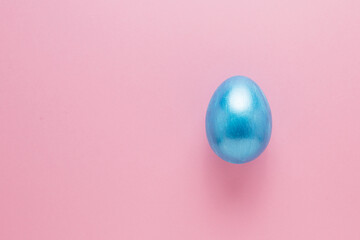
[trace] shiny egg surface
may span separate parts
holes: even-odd
[[[213,150],[219,157],[228,162],[237,164],[244,163],[251,161],[258,157],[266,148],[270,140],[272,128],[272,117],[270,107],[264,94],[258,85],[249,78],[242,76],[234,76],[224,81],[216,90],[209,103],[206,115],[206,134],[210,145]]]

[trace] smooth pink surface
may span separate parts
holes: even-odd
[[[334,1],[315,0],[197,1],[64,0],[22,1],[0,1],[0,240],[105,239],[312,239],[360,239],[360,156],[359,152],[360,136],[360,1]],[[217,158],[208,145],[205,134],[205,112],[211,96],[217,86],[228,77],[239,74],[249,76],[261,86],[271,105],[273,116],[273,135],[267,150],[258,160],[244,165],[229,164]]]

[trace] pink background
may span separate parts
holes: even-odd
[[[131,239],[360,239],[360,99],[360,4],[359,0],[333,1],[316,0],[196,1],[66,0],[1,0],[0,5],[0,240]],[[267,95],[273,114],[273,135],[267,150],[258,160],[244,165],[229,164],[216,157],[207,144],[204,124],[207,105],[214,90],[222,81],[233,75],[245,75],[255,80]]]

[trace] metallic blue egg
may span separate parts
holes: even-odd
[[[209,103],[206,115],[206,132],[209,144],[213,150],[219,157],[228,162],[237,164],[244,163],[254,160],[264,151],[268,144],[271,136],[272,126],[272,120],[271,111],[267,100],[264,94],[260,88],[255,82],[248,78],[243,76],[234,76],[224,81],[216,90]]]

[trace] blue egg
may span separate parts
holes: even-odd
[[[258,157],[266,148],[270,140],[272,128],[272,119],[270,107],[264,94],[260,88],[255,82],[248,78],[243,76],[234,76],[224,81],[216,90],[209,103],[206,115],[206,132],[209,144],[213,150],[219,157],[228,162],[239,164],[251,161]]]

